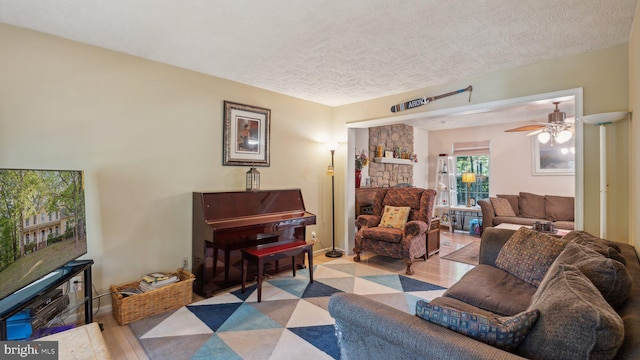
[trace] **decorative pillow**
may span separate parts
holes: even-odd
[[[545,207],[545,197],[540,195],[532,194],[533,193],[520,192],[519,206],[521,210],[521,216],[527,218],[544,219],[546,218]]]
[[[620,317],[603,298],[591,282],[575,267],[556,261],[549,270],[532,299],[529,309],[539,309],[540,316],[535,326],[516,350],[518,355],[531,359],[613,359],[624,339],[624,324]]]
[[[603,255],[608,258],[616,260],[626,265],[626,259],[621,254],[621,249],[615,242],[608,240],[596,237],[584,231],[572,231],[562,237],[565,239],[582,245]]]
[[[625,265],[618,261],[608,258],[597,252],[575,242],[570,242],[561,253],[558,257],[556,261],[572,265],[585,275],[600,292],[603,297],[612,307],[616,308],[624,302],[630,293],[632,285],[632,279],[630,274]]]
[[[519,201],[519,195],[498,194],[497,193],[497,198],[503,198],[508,200],[513,210],[516,215],[514,216],[520,216]]]
[[[379,225],[380,227],[384,227],[402,229],[407,221],[411,208],[409,207],[401,207],[385,206],[380,224]]]
[[[495,262],[497,267],[536,287],[538,287],[545,274],[554,261],[567,244],[566,240],[552,236],[526,228],[520,227],[505,244],[500,251]]]
[[[418,300],[416,304],[416,316],[488,344],[506,350],[513,350],[523,341],[538,319],[539,315],[539,311],[534,309],[508,317],[487,316],[464,311],[457,310],[452,308],[430,304],[423,300]]]
[[[546,219],[552,221],[574,221],[574,198],[570,197],[556,196],[547,195],[544,197],[545,201],[545,207]]]
[[[490,200],[494,210],[496,216],[506,216],[515,217],[516,215],[512,207],[507,199],[490,197]]]

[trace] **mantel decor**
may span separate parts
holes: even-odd
[[[270,166],[270,109],[224,101],[223,158],[223,165],[238,166]]]

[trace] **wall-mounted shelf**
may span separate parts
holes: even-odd
[[[377,163],[383,163],[398,164],[409,165],[413,165],[412,161],[408,159],[391,158],[383,157],[375,157],[374,160]]]

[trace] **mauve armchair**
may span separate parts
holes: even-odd
[[[415,258],[427,258],[426,236],[430,226],[436,196],[436,192],[432,189],[414,188],[391,188],[378,190],[374,199],[373,210],[373,215],[360,215],[356,220],[357,230],[354,249],[355,254],[354,261],[359,262],[361,252],[368,251],[380,255],[403,259],[407,265],[406,274],[411,275],[415,272],[411,268]],[[410,207],[409,218],[402,229],[383,227],[377,226],[380,224],[385,206],[402,207]]]

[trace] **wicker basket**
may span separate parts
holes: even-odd
[[[195,279],[194,275],[182,269],[178,269],[174,275],[178,275],[180,281],[149,292],[124,297],[120,292],[126,289],[137,288],[139,284],[139,281],[129,283],[118,286],[111,285],[110,289],[112,300],[112,313],[114,318],[119,325],[124,325],[154,315],[179,308],[190,303],[192,299],[193,283]]]

